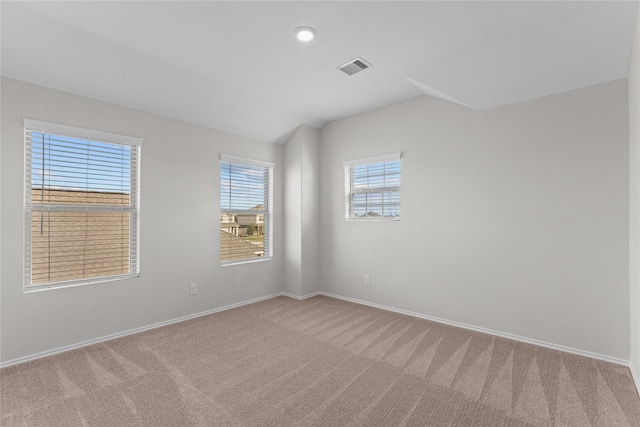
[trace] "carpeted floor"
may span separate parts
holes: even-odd
[[[0,370],[1,426],[397,426],[523,426],[527,425],[614,426],[640,426],[640,401],[628,368],[326,297],[319,296],[302,301],[280,297]]]

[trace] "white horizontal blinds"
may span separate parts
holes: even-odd
[[[140,146],[84,139],[73,134],[74,128],[59,125],[70,134],[62,135],[40,130],[52,124],[25,120],[25,136],[26,162],[26,217],[25,286],[30,289],[46,288],[136,276],[139,272],[139,180]]]
[[[345,216],[349,219],[398,219],[400,215],[400,180],[401,172],[400,153],[392,155],[376,157],[357,161],[345,162]]]
[[[242,261],[272,258],[272,204],[273,182],[273,164],[269,163],[223,155],[220,162],[221,198],[220,230],[220,258],[222,265]]]

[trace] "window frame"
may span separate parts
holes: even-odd
[[[400,201],[401,185],[401,175],[402,169],[401,164],[402,152],[398,152],[389,154],[344,161],[343,163],[345,178],[345,220],[350,221],[399,221],[401,217]],[[388,186],[372,187],[368,186],[358,190],[354,189],[354,167],[359,166],[368,166],[388,162],[398,162],[400,179],[397,186]],[[392,191],[398,193],[398,201],[397,206],[398,214],[394,216],[355,216],[354,209],[354,196],[360,194],[370,194],[383,193]],[[386,177],[386,172],[381,176]]]
[[[264,230],[263,251],[263,255],[254,257],[222,261],[222,245],[221,238],[218,239],[219,249],[219,261],[221,267],[251,263],[269,261],[273,259],[273,210],[274,188],[274,175],[275,163],[220,153],[219,157],[220,199],[220,216],[225,215],[263,215]],[[263,210],[223,208],[222,197],[222,191],[223,181],[222,177],[223,163],[236,164],[244,167],[261,168],[265,168],[266,177],[264,201],[264,206]],[[222,233],[222,226],[217,230]]]
[[[24,240],[23,267],[24,276],[23,285],[24,293],[129,279],[140,276],[140,174],[142,146],[144,141],[142,138],[117,134],[24,118],[23,122],[24,134],[24,200],[23,204],[24,218],[23,224],[24,228],[23,236]],[[32,212],[86,212],[109,213],[115,212],[128,213],[130,219],[128,234],[129,271],[125,273],[98,275],[77,279],[57,280],[41,283],[32,283]],[[90,142],[131,147],[129,178],[129,205],[120,205],[69,203],[52,204],[32,200],[32,172],[35,166],[32,162],[33,147],[31,137],[32,133],[43,133],[43,148],[44,146],[44,135],[87,141],[88,146]],[[41,191],[52,190],[55,186],[41,188]]]

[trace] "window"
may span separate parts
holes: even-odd
[[[25,291],[30,291],[134,277],[139,276],[139,179],[141,139],[32,120],[24,119],[25,143]]]
[[[220,164],[221,203],[220,222],[220,259],[221,265],[235,264],[241,262],[267,260],[272,258],[272,233],[273,163],[259,161],[230,156],[222,154]]]
[[[344,162],[345,174],[345,218],[367,220],[400,219],[400,185],[401,153],[392,154]]]

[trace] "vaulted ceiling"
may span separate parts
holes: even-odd
[[[202,1],[122,2],[108,1],[56,2],[1,2],[1,74],[5,76],[268,141],[281,142],[302,122],[319,128],[329,121],[424,94],[480,110],[627,77],[638,1],[505,1],[410,1],[362,1],[206,2]],[[372,67],[350,77],[335,68],[357,57],[364,58]],[[294,28],[304,25],[315,27],[318,37],[306,45],[294,38]]]

